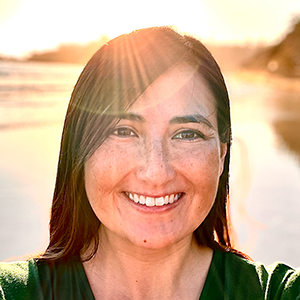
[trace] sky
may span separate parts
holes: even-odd
[[[205,42],[240,44],[246,43],[255,44],[260,43],[269,44],[278,42],[284,35],[289,27],[292,16],[296,14],[300,15],[300,0],[253,0],[249,1],[235,0],[158,0],[69,0],[0,0],[0,54],[15,56],[25,56],[34,51],[53,48],[62,43],[73,42],[86,42],[98,39],[103,33],[112,38],[136,29],[153,26],[168,25],[176,26],[180,30],[198,37]]]

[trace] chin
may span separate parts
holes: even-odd
[[[137,235],[131,239],[130,239],[132,243],[138,247],[145,249],[158,250],[168,248],[175,244],[184,239],[184,238],[176,236],[170,235],[171,236],[161,235],[156,235],[158,234],[152,235],[147,235],[143,234],[145,235]]]

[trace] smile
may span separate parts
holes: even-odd
[[[178,193],[164,196],[165,197],[151,197],[140,195],[138,195],[134,193],[125,192],[128,198],[136,203],[137,203],[148,206],[161,206],[174,203],[175,202],[182,197],[182,193]]]

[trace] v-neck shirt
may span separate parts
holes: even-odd
[[[267,268],[262,264],[249,261],[229,252],[214,251],[213,256],[206,280],[199,300],[241,299],[246,300],[258,300],[260,299],[271,300],[279,299],[290,300],[300,299],[300,269],[295,270],[284,264],[277,263]],[[79,299],[95,300],[82,263],[79,258],[75,258],[65,263],[60,262],[52,264],[42,260],[34,259],[22,262],[0,263],[0,300],[20,299],[24,300],[28,299],[32,300],[69,299]]]

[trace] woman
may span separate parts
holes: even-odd
[[[293,299],[300,295],[300,277],[298,272],[284,265],[277,264],[269,271],[262,265],[251,262],[247,257],[231,247],[227,210],[229,164],[231,137],[230,110],[228,93],[219,67],[207,49],[197,39],[179,34],[167,27],[159,27],[140,30],[114,39],[100,49],[90,60],[80,76],[72,94],[65,121],[50,223],[50,243],[44,254],[39,258],[20,263],[2,264],[0,280],[2,288],[2,299],[209,299]]]

